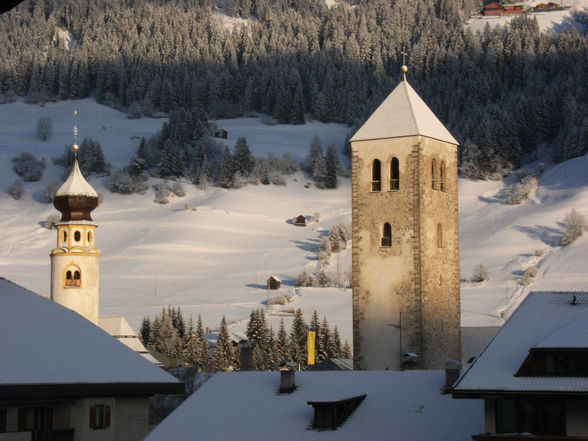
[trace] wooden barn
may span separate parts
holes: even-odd
[[[281,280],[279,277],[272,275],[267,280],[267,289],[270,290],[276,290],[280,289],[281,285]]]
[[[214,137],[218,138],[227,139],[228,135],[228,133],[227,131],[223,129],[220,129],[214,133]]]
[[[305,216],[303,215],[298,215],[294,220],[294,225],[299,226],[303,226],[304,228],[307,224],[307,221]]]
[[[487,16],[499,16],[506,15],[519,14],[524,12],[524,5],[502,5],[499,3],[492,3],[485,5],[482,11],[482,15]]]
[[[541,3],[536,5],[533,9],[534,12],[542,12],[551,11],[555,10],[562,9],[561,5],[560,5],[556,3],[551,2],[547,3]]]

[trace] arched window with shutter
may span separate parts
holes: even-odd
[[[69,288],[76,287],[81,287],[81,272],[80,268],[75,265],[71,265],[66,268],[64,276],[64,286]]]
[[[399,162],[398,158],[394,157],[393,157],[390,164],[390,190],[393,191],[398,191],[400,186],[399,187],[400,182],[399,167]]]
[[[382,230],[381,245],[381,247],[391,247],[392,245],[392,229],[390,224],[388,223],[384,223]]]
[[[381,190],[381,164],[380,160],[376,159],[375,158],[372,164],[372,191],[375,192],[380,192]]]

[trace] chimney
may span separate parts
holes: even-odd
[[[445,383],[444,392],[448,393],[452,391],[454,385],[460,377],[462,364],[458,361],[454,360],[449,360],[444,364],[445,372]]]
[[[255,370],[253,353],[254,349],[252,342],[245,340],[239,341],[240,350],[239,354],[240,362],[240,371],[250,371]]]
[[[296,388],[295,379],[295,371],[289,362],[284,366],[280,367],[280,386],[279,393],[282,394],[289,393],[293,392]]]

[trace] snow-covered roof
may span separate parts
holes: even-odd
[[[98,326],[108,333],[113,336],[135,336],[137,335],[133,330],[130,325],[124,317],[119,315],[112,315],[108,316],[99,316]]]
[[[296,389],[290,394],[279,394],[280,372],[242,372],[217,374],[193,394],[186,401],[151,432],[145,441],[192,441],[196,438],[200,441],[302,441],[306,440],[339,441],[436,441],[441,440],[468,441],[472,434],[483,431],[483,400],[453,400],[450,395],[440,393],[444,383],[444,373],[439,371],[304,371],[295,373]],[[310,429],[314,413],[309,401],[334,401],[367,394],[365,400],[337,430],[318,431]]]
[[[56,192],[56,196],[79,196],[98,197],[97,193],[91,185],[84,178],[79,167],[77,159],[75,160],[70,174],[68,178]]]
[[[172,385],[179,381],[123,345],[99,328],[78,314],[5,279],[0,278],[0,333],[3,337],[0,341],[0,390],[13,386],[89,385],[135,385],[139,388],[146,388],[149,384]]]
[[[403,80],[398,85],[380,105],[351,139],[351,141],[360,141],[421,135],[427,137],[457,145],[458,143],[407,81]]]
[[[268,278],[273,279],[278,282],[281,282],[282,281],[279,277],[275,275],[272,275]]]
[[[588,292],[534,292],[528,296],[485,349],[455,385],[455,394],[481,391],[544,392],[588,392],[588,377],[514,377],[532,348],[588,348]]]

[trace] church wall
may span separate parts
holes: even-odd
[[[448,359],[461,360],[460,315],[459,228],[458,214],[457,147],[453,145],[421,136],[420,149],[420,235],[421,257],[421,293],[423,330],[423,369],[442,369]],[[441,163],[445,163],[445,191],[441,190],[439,181]],[[437,171],[436,190],[432,184],[432,160],[435,160]],[[441,238],[438,237],[438,225],[441,225]]]
[[[412,178],[415,168],[414,144],[418,139],[392,139],[352,142],[353,159],[352,169],[353,243],[353,305],[354,353],[356,369],[400,369],[401,353],[415,351],[419,342],[418,330],[404,323],[414,322],[414,250],[413,221],[414,191]],[[393,156],[399,159],[400,187],[398,191],[389,191],[390,163]],[[380,192],[372,192],[372,163],[374,159],[380,159],[382,172],[382,187]],[[389,222],[392,228],[392,247],[381,247],[382,228],[385,222]]]

